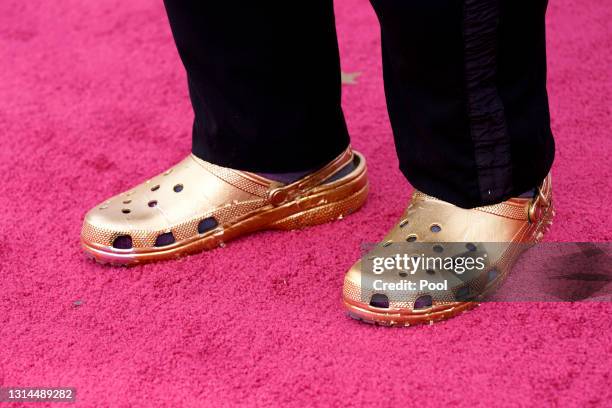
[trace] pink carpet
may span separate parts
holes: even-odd
[[[76,386],[79,406],[153,407],[246,406],[473,406],[519,406],[531,400],[547,406],[610,406],[612,399],[612,305],[605,303],[577,304],[563,303],[487,304],[461,317],[437,325],[403,329],[387,329],[357,323],[345,316],[340,301],[343,272],[358,258],[360,243],[378,240],[402,212],[411,189],[399,174],[383,97],[378,30],[374,14],[366,0],[337,0],[337,17],[344,72],[361,72],[356,84],[345,86],[344,103],[354,146],[370,160],[371,196],[363,211],[335,223],[293,232],[266,232],[234,241],[225,248],[172,262],[125,269],[100,266],[84,258],[79,247],[80,222],[87,208],[176,162],[189,152],[191,116],[184,77],[160,1],[66,0],[60,2],[3,0],[0,6],[0,166],[3,182],[0,198],[0,386]],[[549,6],[548,25],[551,110],[558,147],[554,173],[558,211],[548,241],[611,241],[610,182],[611,19],[612,11],[609,0],[556,0]]]

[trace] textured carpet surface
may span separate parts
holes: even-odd
[[[458,318],[437,325],[404,329],[385,329],[357,323],[344,315],[340,299],[343,274],[359,255],[360,243],[378,240],[402,212],[411,189],[398,173],[382,88],[378,27],[372,10],[366,0],[341,0],[336,6],[344,72],[361,72],[355,83],[344,87],[344,104],[354,144],[370,160],[371,196],[363,210],[336,223],[293,232],[264,232],[232,242],[224,248],[172,262],[125,269],[100,266],[84,258],[78,244],[82,216],[92,205],[157,173],[179,160],[189,151],[191,114],[184,77],[160,1],[29,1],[3,0],[0,4],[0,161],[2,184],[0,204],[0,386],[76,386],[79,406],[207,406],[251,405],[281,406],[438,405],[469,406],[525,405],[531,399],[547,406],[611,406],[612,305],[604,303],[582,304],[561,303],[487,304]],[[548,19],[550,98],[558,154],[553,172],[558,212],[548,241],[610,241],[610,190],[611,10],[609,0],[556,0],[550,5]]]

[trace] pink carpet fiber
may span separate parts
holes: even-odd
[[[82,217],[91,206],[167,168],[189,152],[191,115],[184,74],[173,43],[161,1],[65,0],[60,2],[3,0],[0,4],[0,168],[2,179],[0,210],[0,386],[76,386],[78,406],[150,407],[265,406],[517,406],[533,401],[546,406],[610,406],[612,399],[612,306],[607,303],[488,303],[458,318],[430,326],[393,330],[358,323],[346,317],[340,302],[343,273],[359,256],[361,243],[379,240],[401,214],[412,189],[399,174],[383,95],[378,26],[367,0],[341,0],[336,5],[343,71],[360,74],[353,85],[345,85],[343,102],[355,148],[367,155],[372,192],[364,210],[335,223],[292,232],[265,232],[245,237],[216,250],[175,261],[129,268],[104,267],[85,259],[78,244]],[[550,3],[548,18],[549,86],[557,155],[553,171],[558,212],[548,241],[610,241],[610,195],[611,6],[609,0],[557,0]]]

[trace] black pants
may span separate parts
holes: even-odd
[[[503,201],[538,185],[550,169],[554,155],[554,144],[551,132],[546,86],[545,25],[546,0],[372,0],[381,25],[385,90],[401,170],[412,185],[424,192],[463,207],[471,207]],[[257,172],[293,172],[322,166],[347,147],[349,139],[340,103],[341,91],[339,59],[332,0],[319,0],[306,2],[227,0],[164,0],[180,55],[187,71],[190,94],[195,114],[193,129],[193,152],[200,157],[218,165]]]

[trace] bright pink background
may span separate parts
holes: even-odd
[[[184,75],[169,32],[161,1],[3,0],[0,4],[0,168],[3,182],[0,197],[0,385],[78,387],[79,406],[124,406],[283,405],[287,406],[430,405],[483,406],[521,404],[530,398],[546,405],[607,405],[611,399],[611,304],[487,304],[461,317],[438,325],[404,329],[379,328],[357,323],[344,316],[340,301],[343,273],[358,257],[360,243],[378,240],[403,211],[411,190],[399,173],[383,98],[378,27],[367,0],[338,0],[337,15],[344,71],[362,73],[356,85],[345,86],[344,103],[354,146],[368,157],[371,182],[370,200],[362,211],[336,223],[293,232],[267,232],[240,239],[221,249],[177,261],[126,269],[100,266],[85,259],[78,245],[81,219],[88,207],[167,168],[189,152],[191,116]],[[552,0],[548,18],[551,111],[558,148],[554,176],[557,216],[548,241],[610,241],[610,191],[611,9],[609,0]]]

